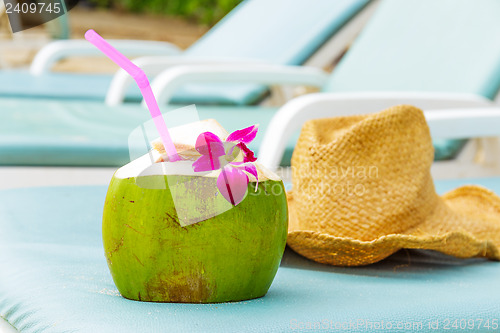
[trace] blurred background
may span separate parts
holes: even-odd
[[[32,28],[12,35],[4,6],[0,11],[0,64],[4,67],[28,67],[37,51],[52,40],[63,39],[81,39],[88,28],[93,28],[106,38],[115,39],[131,39],[167,41],[185,49],[191,45],[223,17],[242,1],[240,0],[174,0],[170,1],[158,0],[82,0],[68,14],[46,24]],[[53,71],[64,71],[94,73],[112,73],[116,71],[116,66],[103,57],[92,62],[82,62],[78,56],[70,59],[64,59],[54,67]]]
[[[497,108],[500,100],[500,1],[484,0],[481,6],[470,0],[279,0],[67,0],[66,6],[76,5],[68,13],[41,25],[15,33],[11,30],[4,0],[0,0],[0,111],[0,172],[4,186],[81,183],[86,184],[106,184],[116,168],[129,162],[127,139],[130,132],[150,116],[140,104],[141,94],[131,78],[83,38],[87,29],[93,29],[143,69],[152,83],[154,92],[162,111],[196,103],[201,118],[215,118],[229,131],[259,123],[259,135],[250,147],[261,159],[261,147],[265,152],[264,136],[271,122],[280,123],[278,112],[298,97],[311,97],[311,101],[330,99],[321,109],[330,110],[329,116],[370,113],[398,104],[412,104],[424,110],[446,110]],[[437,179],[448,178],[483,177],[500,174],[500,144],[496,134],[479,130],[473,136],[434,132],[435,162],[432,175]],[[293,150],[300,131],[300,123],[288,139],[279,167],[289,171]],[[33,25],[26,16],[18,19],[27,26]],[[69,173],[69,179],[61,176],[62,171]],[[277,134],[267,140],[281,140]],[[283,179],[290,179],[289,172],[284,172]],[[89,178],[71,176],[88,174]]]

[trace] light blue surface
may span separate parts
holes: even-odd
[[[108,107],[101,103],[83,102],[67,102],[9,99],[0,99],[0,136],[0,165],[64,165],[119,166],[129,162],[128,137],[132,130],[151,118],[148,110],[136,105],[125,105],[117,107]],[[214,118],[230,132],[256,124],[260,124],[258,136],[248,147],[257,153],[268,124],[277,109],[260,107],[206,107],[197,107],[200,119]],[[298,132],[290,141],[284,159],[288,162],[298,136]]]
[[[498,285],[500,263],[479,259],[460,260],[432,252],[420,251],[401,251],[378,264],[355,268],[339,268],[315,263],[287,250],[280,269],[267,295],[260,299],[242,302],[210,305],[143,303],[124,299],[119,296],[110,276],[103,253],[101,238],[101,217],[106,187],[65,187],[10,190],[0,192],[0,309],[0,315],[23,332],[280,332],[316,323],[332,325],[353,325],[343,331],[371,331],[369,322],[390,324],[422,323],[424,331],[429,331],[428,324],[437,322],[441,332],[448,319],[450,331],[464,331],[450,327],[455,319],[474,320],[474,331],[497,331],[477,326],[480,318],[483,322],[500,319],[500,289]],[[487,186],[500,194],[500,178],[473,181]],[[469,181],[438,182],[437,188],[441,192]],[[296,331],[319,331],[299,329]]]
[[[314,5],[302,0],[248,0],[243,2],[214,27],[199,41],[185,51],[183,55],[194,58],[241,58],[266,61],[270,63],[286,65],[300,65],[317,51],[319,47],[331,37],[370,0],[315,0]],[[71,99],[95,99],[103,101],[111,80],[110,75],[85,75],[66,73],[54,73],[35,78],[26,72],[16,71],[0,71],[0,96],[19,97],[39,97]],[[184,88],[175,96],[174,103],[180,103],[248,105],[257,102],[267,92],[266,88],[260,85],[191,85]],[[137,100],[140,96],[138,89],[130,88],[128,96],[128,100]]]
[[[500,2],[496,0],[484,0],[479,7],[477,2],[468,0],[405,0],[383,0],[376,12],[335,70],[324,90],[330,92],[361,91],[397,91],[446,92],[474,94],[493,99],[500,88]]]
[[[106,74],[73,74],[52,72],[42,76],[34,76],[30,74],[28,70],[22,70],[4,69],[0,71],[0,96],[14,97],[26,99],[37,99],[44,98],[48,99],[71,100],[77,99],[84,100],[94,100],[102,103],[111,81],[111,76]],[[129,100],[137,102],[141,100],[141,95],[138,88],[132,87],[127,95]]]

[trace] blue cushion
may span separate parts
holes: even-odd
[[[125,105],[117,107],[108,107],[101,103],[91,102],[68,102],[9,99],[0,99],[0,165],[42,165],[99,166],[120,166],[129,162],[128,136],[134,129],[150,119],[148,110],[136,105]],[[270,120],[276,111],[276,108],[250,107],[197,107],[200,119],[216,118],[229,132],[256,124],[260,125],[258,137],[248,146],[257,153],[265,131]],[[290,142],[286,157],[288,164],[298,133]]]
[[[111,76],[106,74],[84,74],[62,73],[52,72],[42,76],[34,76],[30,74],[28,70],[4,69],[0,71],[0,96],[16,97],[21,98],[44,98],[69,100],[73,99],[94,100],[102,102],[109,87],[111,80]],[[127,97],[132,101],[139,102],[142,98],[139,89],[131,88]]]
[[[337,66],[324,90],[328,92],[363,91],[399,91],[446,92],[474,94],[493,99],[500,88],[500,45],[498,37],[500,33],[500,3],[496,0],[486,0],[481,2],[481,7],[472,1],[462,0],[409,0],[405,1],[393,0],[384,0],[353,45]]]
[[[443,0],[439,1],[427,0],[384,0],[377,9],[375,14],[335,69],[329,81],[323,90],[327,92],[366,91],[406,91],[468,93],[494,99],[500,88],[500,2],[496,0],[486,0],[481,2],[481,7],[472,1],[462,0]],[[460,150],[465,141],[447,140],[436,143],[436,160],[453,158]]]
[[[403,331],[406,325],[416,325],[414,330],[431,331],[429,325],[437,331],[452,329],[456,319],[459,326],[464,319],[475,327],[470,331],[489,331],[484,325],[494,326],[500,312],[500,290],[495,277],[500,276],[500,263],[479,259],[458,259],[427,251],[402,251],[377,264],[354,268],[342,268],[318,264],[301,257],[287,249],[278,273],[267,295],[257,300],[222,304],[167,304],[130,301],[121,297],[113,283],[103,253],[101,237],[101,217],[106,187],[59,187],[0,191],[0,315],[22,332],[157,332],[161,331],[210,332],[256,332],[319,331],[318,327],[355,332],[374,331],[384,323],[385,330],[392,325],[394,331]],[[500,178],[475,181],[500,193]],[[437,191],[442,192],[469,181],[437,182]]]
[[[369,0],[315,0],[314,6],[301,0],[252,0],[243,2],[196,43],[185,51],[186,57],[219,58],[240,58],[262,60],[270,63],[288,65],[300,65],[317,51],[319,47],[340,29],[346,22],[366,5]],[[111,79],[110,75],[89,75],[65,73],[53,73],[38,77],[32,77],[29,73],[16,70],[8,71],[1,70],[0,75],[0,96],[21,97],[36,97],[104,100]],[[214,85],[190,85],[183,88],[174,98],[174,103],[180,103],[249,105],[259,101],[266,93],[266,87],[259,85],[236,85],[230,84]],[[135,101],[141,96],[135,86],[128,91],[128,100]]]
[[[116,107],[109,107],[99,102],[79,101],[67,101],[63,103],[57,101],[29,99],[25,100],[4,98],[0,100],[0,143],[0,165],[98,166],[120,166],[129,162],[128,137],[131,131],[150,118],[149,111],[136,105],[124,105]],[[214,118],[218,120],[229,132],[259,123],[259,132],[256,138],[249,146],[257,155],[265,132],[277,108],[265,107],[197,106],[200,119]],[[466,140],[434,140],[435,160],[451,159],[465,144]],[[282,166],[290,166],[292,153],[301,131],[296,131],[287,144],[281,163]],[[172,105],[164,109],[176,108]]]
[[[128,137],[132,130],[144,122],[150,120],[149,111],[136,105],[125,105],[117,107],[110,107],[98,102],[81,101],[81,102],[40,100],[0,99],[0,106],[0,147],[0,165],[98,166],[120,166],[129,162]],[[249,146],[257,155],[266,129],[277,109],[268,107],[223,107],[197,106],[200,119],[214,118],[218,120],[229,132],[259,123],[259,132],[256,138]],[[434,140],[436,160],[451,159],[463,146],[466,140]],[[281,164],[288,167],[291,163],[291,157],[300,132],[296,131],[287,144]]]

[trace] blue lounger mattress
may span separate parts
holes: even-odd
[[[101,103],[87,102],[69,102],[62,104],[55,101],[0,99],[0,165],[96,166],[120,166],[129,162],[128,137],[131,131],[150,118],[149,111],[138,106],[128,105],[116,107],[108,107]],[[215,118],[230,132],[259,123],[259,132],[256,138],[249,146],[258,155],[258,151],[268,125],[277,109],[268,107],[221,107],[197,106],[200,119]],[[435,140],[436,159],[440,160],[448,158],[453,154],[456,142],[447,140]],[[288,142],[281,164],[288,167],[299,134],[298,130]]]
[[[101,217],[106,187],[84,187],[34,188],[0,191],[0,315],[22,332],[158,332],[162,331],[183,332],[251,332],[318,331],[318,327],[351,331],[371,331],[391,327],[401,331],[411,326],[413,330],[430,331],[429,326],[440,331],[467,323],[472,331],[492,331],[500,318],[498,278],[500,274],[500,263],[481,259],[462,260],[427,251],[402,251],[377,264],[354,268],[340,268],[315,263],[287,250],[277,275],[267,295],[263,298],[241,302],[209,305],[145,303],[127,300],[119,295],[107,267],[101,240]],[[474,181],[500,193],[500,178]],[[437,182],[438,192],[446,191],[469,181]]]
[[[85,102],[69,102],[62,105],[56,101],[49,101],[2,99],[0,103],[0,159],[0,165],[38,165],[103,166],[120,166],[129,162],[128,137],[133,130],[144,122],[151,119],[148,110],[134,105],[127,105],[116,107],[108,107],[101,103]],[[277,108],[251,107],[212,107],[197,107],[200,119],[214,118],[230,132],[256,124],[260,126],[257,138],[248,146],[257,152],[268,124]],[[298,133],[290,143],[285,159],[289,162],[293,148],[298,137]]]

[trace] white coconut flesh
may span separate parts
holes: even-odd
[[[212,132],[223,140],[227,139],[228,133],[214,118],[170,128],[169,131],[171,137],[182,160],[174,162],[162,162],[168,160],[164,147],[159,139],[154,140],[151,144],[153,148],[150,152],[134,160],[117,170],[114,177],[120,179],[133,178],[141,176],[170,175],[196,176],[217,178],[221,171],[220,169],[209,172],[194,172],[193,167],[194,161],[201,156],[195,149],[196,138],[203,132]],[[258,174],[258,182],[269,180],[280,181],[280,177],[257,162],[253,162],[257,170]],[[250,182],[256,182],[255,176],[249,175]]]

